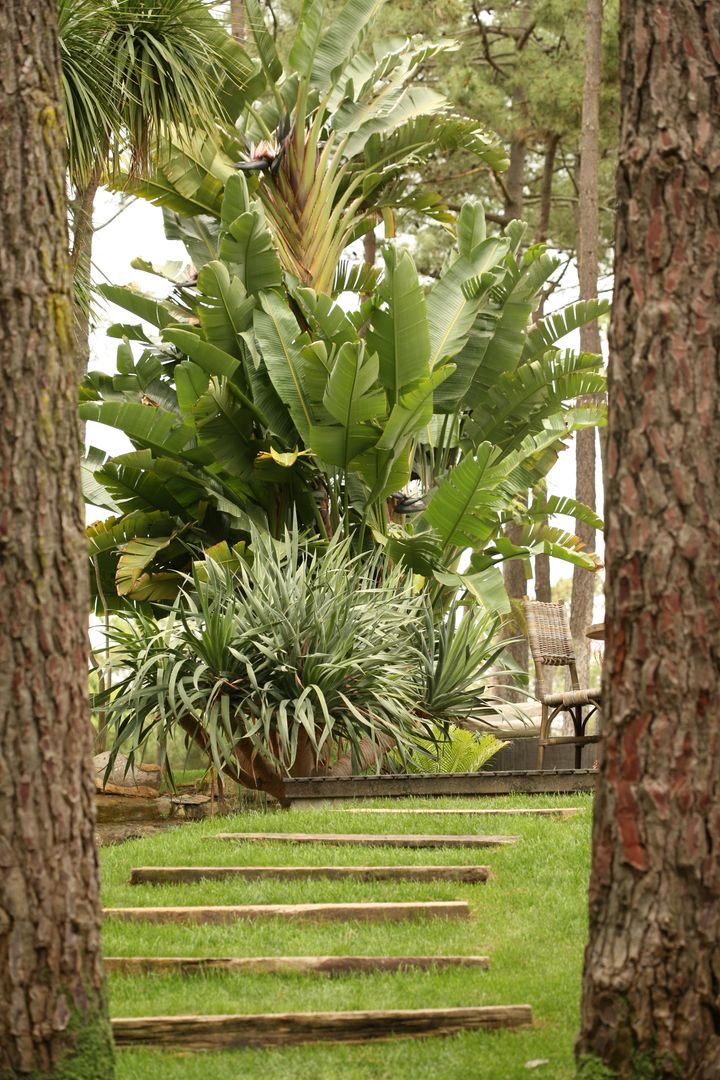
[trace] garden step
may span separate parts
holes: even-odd
[[[270,879],[277,880],[316,879],[320,878],[341,879],[350,878],[368,881],[391,880],[409,880],[413,881],[434,880],[458,881],[466,883],[485,882],[490,875],[490,867],[481,865],[433,866],[422,865],[418,866],[401,865],[397,866],[295,866],[167,867],[140,867],[131,869],[130,884],[192,883],[207,880],[237,879],[246,880]]]
[[[215,839],[234,841],[304,843],[419,848],[482,847],[489,847],[516,843],[520,838],[516,836],[500,836],[437,834],[418,835],[408,834],[389,835],[381,834],[331,834],[281,833],[250,832],[246,833],[215,833]]]
[[[525,1025],[532,1023],[532,1011],[529,1005],[481,1006],[483,1007],[313,1013],[275,1013],[209,1016],[166,1016],[119,1018],[111,1021],[115,1043],[119,1047],[137,1045],[170,1046],[182,1050],[211,1050],[294,1044],[310,1042],[366,1042],[394,1038],[448,1035],[464,1030],[483,1028],[495,1029]]]
[[[339,956],[282,956],[217,958],[175,957],[104,957],[105,971],[128,974],[156,974],[161,973],[189,975],[210,970],[221,970],[244,974],[268,973],[273,974],[306,974],[335,976],[358,972],[364,973],[395,972],[411,969],[420,970],[466,967],[487,970],[490,962],[487,956]]]
[[[395,807],[388,808],[337,807],[344,813],[360,814],[429,815],[478,815],[482,816],[495,815],[567,817],[574,816],[580,812],[580,807],[542,808],[494,808],[490,809],[470,808],[422,808],[404,809]]]
[[[344,777],[325,776],[321,777],[289,779],[284,781],[284,797],[293,806],[306,806],[308,801],[346,799],[415,796],[486,796],[512,794],[561,793],[591,792],[595,790],[599,773],[595,770],[536,770],[485,772],[462,774],[397,774]]]
[[[470,918],[470,910],[466,901],[411,901],[406,902],[324,903],[213,906],[122,907],[104,909],[104,917],[130,922],[199,924],[204,923],[223,924],[264,917],[280,917],[284,919],[330,921],[358,920],[376,922],[401,920],[421,917]]]

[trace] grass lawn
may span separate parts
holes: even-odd
[[[530,1003],[534,1012],[533,1028],[496,1032],[471,1032],[449,1038],[344,1046],[321,1045],[194,1055],[144,1050],[119,1051],[118,1080],[234,1080],[238,1077],[269,1080],[505,1080],[536,1075],[558,1080],[573,1077],[572,1046],[577,1028],[582,955],[586,931],[586,893],[590,848],[591,797],[516,796],[487,800],[488,807],[574,805],[583,811],[570,819],[495,816],[365,815],[334,810],[251,813],[188,825],[101,851],[104,905],[116,906],[468,899],[472,909],[472,921],[431,920],[388,924],[293,924],[279,920],[261,920],[228,926],[187,927],[106,922],[103,934],[106,955],[226,956],[347,954],[489,954],[491,971],[458,970],[346,976],[339,978],[211,973],[189,977],[110,975],[110,1007],[113,1016],[416,1008]],[[129,886],[130,868],[142,865],[482,864],[490,865],[496,875],[486,884],[354,881],[219,881],[185,885]],[[213,840],[214,832],[225,831],[499,833],[521,836],[517,845],[493,849],[409,850],[256,843],[244,845]],[[479,806],[477,798],[389,801],[392,807]],[[545,1067],[529,1073],[524,1064],[530,1059],[549,1059]]]

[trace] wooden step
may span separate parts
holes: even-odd
[[[136,974],[174,974],[188,975],[209,970],[219,970],[242,974],[305,974],[334,976],[355,973],[397,972],[411,969],[416,970],[443,969],[458,967],[488,970],[490,958],[483,956],[342,956],[282,956],[222,958],[168,957],[104,957],[105,970],[113,973]]]
[[[345,777],[319,777],[287,779],[284,783],[284,798],[294,805],[301,800],[376,798],[407,796],[465,796],[546,793],[560,793],[591,792],[595,790],[599,773],[595,770],[525,770],[470,773],[464,774],[397,774]]]
[[[490,875],[490,867],[481,865],[433,866],[400,866],[308,866],[276,867],[256,866],[204,867],[140,867],[131,869],[130,883],[134,885],[146,884],[191,883],[209,880],[237,879],[244,880],[287,880],[328,878],[333,879],[352,879],[370,881],[390,880],[429,881],[439,880],[477,883],[486,881]]]
[[[122,1047],[137,1045],[170,1046],[183,1050],[213,1050],[268,1046],[284,1046],[309,1042],[364,1042],[399,1038],[447,1035],[470,1029],[516,1027],[532,1023],[532,1011],[529,1005],[482,1006],[484,1007],[314,1013],[282,1013],[209,1016],[167,1016],[118,1018],[111,1022],[116,1045]]]
[[[427,902],[411,901],[405,902],[330,903],[205,906],[127,907],[104,909],[104,917],[130,922],[197,924],[227,924],[235,921],[271,917],[307,921],[350,921],[354,920],[376,922],[435,917],[467,919],[471,916],[467,901],[433,901]]]
[[[488,847],[513,844],[519,840],[518,836],[501,836],[438,834],[419,835],[407,834],[392,835],[378,834],[345,834],[267,833],[263,832],[229,833],[214,833],[216,839],[230,841],[302,843],[417,848]]]
[[[426,808],[401,809],[396,807],[390,808],[337,807],[342,813],[392,815],[474,815],[487,816],[494,815],[533,816],[542,816],[568,818],[581,812],[579,807],[543,808]]]

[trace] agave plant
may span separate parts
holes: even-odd
[[[283,59],[267,29],[258,0],[246,0],[247,27],[258,58],[258,68],[244,94],[242,111],[233,129],[201,134],[185,123],[168,130],[165,148],[146,177],[121,180],[121,186],[166,208],[168,235],[188,240],[196,268],[220,254],[219,228],[228,181],[238,169],[246,176],[269,225],[282,266],[299,283],[325,294],[349,288],[370,292],[374,274],[350,269],[340,261],[344,249],[384,217],[388,233],[393,229],[393,211],[406,208],[446,221],[453,220],[441,198],[418,183],[418,169],[426,160],[459,148],[469,151],[490,168],[501,171],[508,162],[499,141],[474,120],[457,115],[443,95],[430,88],[420,76],[427,59],[457,47],[452,41],[429,42],[421,38],[391,38],[367,47],[367,31],[384,0],[348,0],[332,20],[326,0],[309,0],[304,4],[289,55]]]
[[[284,274],[260,204],[237,173],[227,181],[219,233],[222,258],[203,265],[195,282],[177,285],[170,301],[156,301],[124,288],[106,287],[103,294],[158,330],[154,335],[139,324],[121,324],[109,331],[126,339],[118,350],[118,375],[90,374],[83,390],[82,418],[116,426],[131,438],[136,450],[111,460],[94,451],[85,463],[86,498],[117,514],[88,531],[105,603],[170,598],[190,564],[190,547],[247,539],[251,523],[280,538],[294,520],[327,539],[341,526],[359,525],[358,544],[380,543],[391,560],[404,563],[439,588],[462,589],[497,611],[506,606],[498,563],[543,551],[591,568],[595,563],[576,538],[544,523],[547,514],[564,513],[599,524],[594,514],[569,499],[550,498],[544,508],[524,507],[525,494],[545,477],[573,429],[603,421],[599,407],[574,408],[574,399],[604,389],[599,357],[560,350],[558,340],[607,308],[600,302],[577,303],[534,325],[529,321],[540,289],[556,264],[539,245],[519,254],[523,228],[515,222],[498,237],[487,237],[481,206],[467,204],[456,222],[456,248],[442,276],[426,291],[409,253],[386,247],[384,275],[373,293],[354,312]],[[503,527],[521,512],[524,525],[517,543],[507,541]],[[472,556],[468,571],[457,574],[458,557],[468,549]]]
[[[446,650],[439,650],[426,596],[413,589],[412,577],[401,567],[390,568],[379,551],[370,558],[352,555],[349,537],[326,544],[299,541],[296,531],[275,542],[266,533],[252,530],[251,555],[220,545],[197,564],[174,603],[160,619],[138,612],[135,619],[110,630],[125,675],[102,700],[117,729],[109,769],[121,745],[130,748],[129,761],[158,727],[169,736],[178,727],[205,752],[217,768],[250,788],[263,789],[282,801],[284,778],[295,775],[339,775],[377,767],[391,747],[403,761],[409,747],[444,739],[448,723],[467,714],[493,712],[486,685],[477,674],[469,681],[462,665],[453,672]],[[477,630],[461,634],[460,652],[473,641],[473,661],[495,662],[498,652],[487,633],[486,617]]]

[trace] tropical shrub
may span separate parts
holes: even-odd
[[[479,734],[460,728],[454,728],[439,733],[435,747],[419,746],[408,754],[405,761],[401,763],[399,759],[393,762],[408,773],[433,773],[438,774],[479,772],[507,743],[490,733]]]
[[[457,221],[455,251],[440,279],[425,292],[409,253],[386,248],[384,276],[375,291],[354,312],[284,275],[258,202],[250,197],[244,178],[237,174],[226,184],[221,229],[225,258],[204,265],[195,283],[178,285],[170,301],[157,301],[125,288],[105,287],[104,294],[158,330],[154,335],[139,324],[119,324],[109,332],[122,337],[116,377],[92,371],[84,384],[81,416],[117,427],[131,438],[136,450],[110,460],[92,450],[85,464],[86,499],[116,515],[89,528],[91,551],[105,600],[109,605],[171,599],[188,569],[190,548],[247,539],[251,524],[279,538],[295,521],[327,539],[344,523],[358,526],[358,545],[382,544],[391,561],[402,561],[437,587],[466,589],[489,607],[501,611],[505,604],[498,562],[546,551],[592,569],[595,561],[574,537],[545,524],[546,516],[562,512],[599,524],[595,515],[570,499],[549,498],[540,508],[524,508],[526,492],[541,483],[573,429],[602,421],[599,407],[574,408],[575,398],[603,390],[600,357],[558,349],[558,340],[606,307],[598,302],[578,303],[531,326],[530,317],[543,283],[557,264],[539,245],[520,253],[523,227],[513,222],[500,237],[486,237],[482,207],[466,204]],[[518,544],[509,543],[503,527],[522,513],[523,527]],[[459,555],[472,552],[468,572],[457,574]],[[252,247],[235,247],[246,230]]]
[[[182,730],[227,776],[249,787],[264,790],[282,801],[285,776],[322,774],[341,775],[378,766],[390,748],[401,762],[420,745],[433,746],[446,740],[450,724],[469,715],[493,715],[491,667],[497,666],[502,648],[493,642],[497,621],[475,607],[462,613],[455,605],[438,632],[427,593],[415,589],[412,576],[402,566],[390,567],[379,549],[370,557],[352,554],[350,537],[323,544],[299,540],[295,531],[278,541],[253,528],[249,552],[219,545],[208,558],[197,562],[175,600],[160,618],[139,610],[135,618],[110,630],[126,674],[103,699],[115,726],[116,738],[109,768],[122,745],[132,759],[150,737]]]

